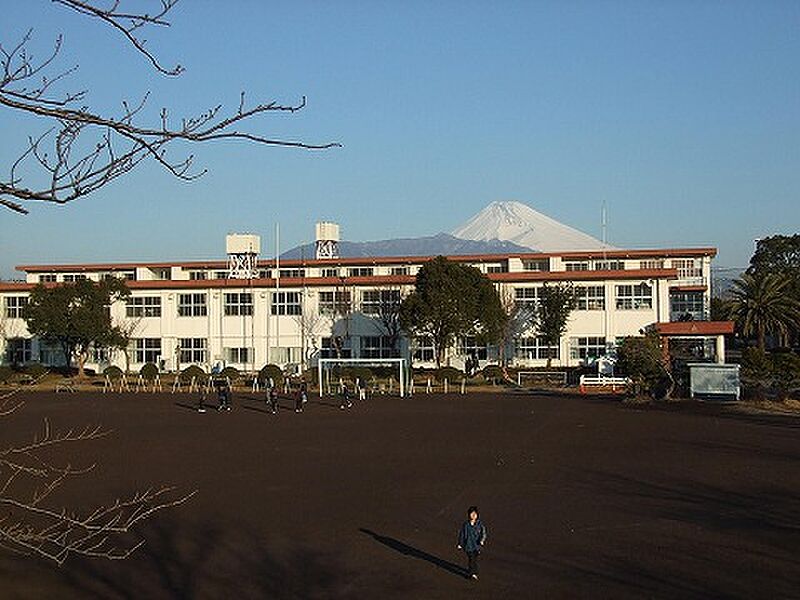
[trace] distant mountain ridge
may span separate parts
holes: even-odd
[[[339,241],[339,255],[343,258],[410,256],[462,255],[518,253],[530,253],[530,249],[507,241],[491,240],[486,241],[466,240],[444,233],[432,236],[361,242]],[[315,245],[311,243],[290,249],[281,255],[282,259],[294,260],[303,258],[310,259],[315,258]]]

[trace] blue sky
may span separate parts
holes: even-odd
[[[209,173],[191,184],[177,180],[150,164],[92,196],[64,206],[34,206],[26,218],[0,209],[0,277],[14,277],[13,265],[31,263],[222,258],[226,232],[257,232],[272,254],[275,222],[280,223],[283,250],[312,238],[315,220],[339,221],[344,237],[355,241],[426,235],[452,230],[493,200],[517,199],[550,216],[599,237],[601,202],[608,204],[610,242],[623,247],[717,246],[719,266],[746,265],[756,238],[777,233],[797,233],[800,218],[800,2],[734,2],[444,2],[290,2],[183,0],[171,14],[172,27],[147,33],[148,45],[166,65],[181,63],[187,71],[177,80],[160,76],[113,32],[48,1],[1,2],[0,40],[6,45],[34,26],[34,47],[42,54],[59,31],[65,34],[63,65],[81,64],[68,88],[89,88],[89,104],[113,115],[123,99],[134,100],[149,89],[151,115],[165,105],[175,117],[190,116],[218,103],[234,108],[243,89],[251,100],[293,103],[306,94],[309,107],[295,115],[266,115],[250,124],[253,132],[310,142],[340,141],[345,147],[320,152],[266,147],[243,143],[219,143],[190,149]],[[5,174],[28,136],[43,127],[5,110],[0,111],[0,166]]]

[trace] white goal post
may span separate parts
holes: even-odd
[[[398,372],[399,392],[401,397],[405,397],[406,383],[406,359],[402,358],[377,358],[373,359],[361,358],[320,358],[318,361],[318,371],[319,393],[320,399],[323,395],[323,373],[326,366],[331,365],[362,366],[366,367],[375,366],[397,365]]]

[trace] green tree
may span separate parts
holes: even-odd
[[[791,328],[800,325],[800,302],[791,292],[791,279],[780,273],[765,273],[760,271],[756,273],[744,273],[741,278],[734,281],[731,293],[731,315],[743,335],[748,337],[756,336],[758,348],[763,351],[766,346],[766,334],[777,334],[785,339]]]
[[[547,368],[551,366],[553,356],[552,347],[558,345],[562,336],[566,330],[569,317],[576,304],[576,298],[573,286],[569,284],[563,284],[549,285],[545,283],[539,290],[535,320],[537,332],[541,335],[546,345],[552,348],[548,351]]]
[[[50,288],[40,285],[33,289],[23,314],[30,332],[41,339],[59,344],[63,351],[68,366],[74,358],[78,367],[78,376],[84,378],[84,365],[91,348],[108,348],[117,345],[124,334],[119,327],[113,325],[110,314],[110,304],[128,295],[129,291],[123,280],[112,278],[98,283],[86,280]]]
[[[404,299],[400,307],[400,321],[404,330],[414,335],[427,335],[432,339],[435,351],[437,366],[441,366],[446,349],[452,345],[459,335],[475,334],[483,343],[494,343],[499,340],[508,317],[502,308],[499,296],[491,281],[476,268],[450,261],[440,256],[427,262],[419,271],[416,278],[415,290]]]
[[[779,274],[789,280],[788,287],[786,293],[796,299],[800,299],[800,233],[791,236],[779,235],[771,236],[758,240],[755,252],[751,258],[747,273],[756,276],[763,275],[768,273]],[[790,342],[797,341],[800,336],[800,325],[789,325],[786,336]]]
[[[629,337],[622,340],[617,349],[617,359],[616,368],[620,374],[627,376],[633,381],[635,395],[644,394],[657,397],[666,397],[671,393],[674,382],[665,364],[660,341],[658,334],[654,332],[648,332],[645,336],[635,337]]]

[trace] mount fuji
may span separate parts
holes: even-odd
[[[494,201],[464,224],[450,233],[460,239],[479,241],[505,241],[540,252],[581,251],[608,249],[612,247],[597,239],[576,229],[563,224],[543,214],[518,201]]]

